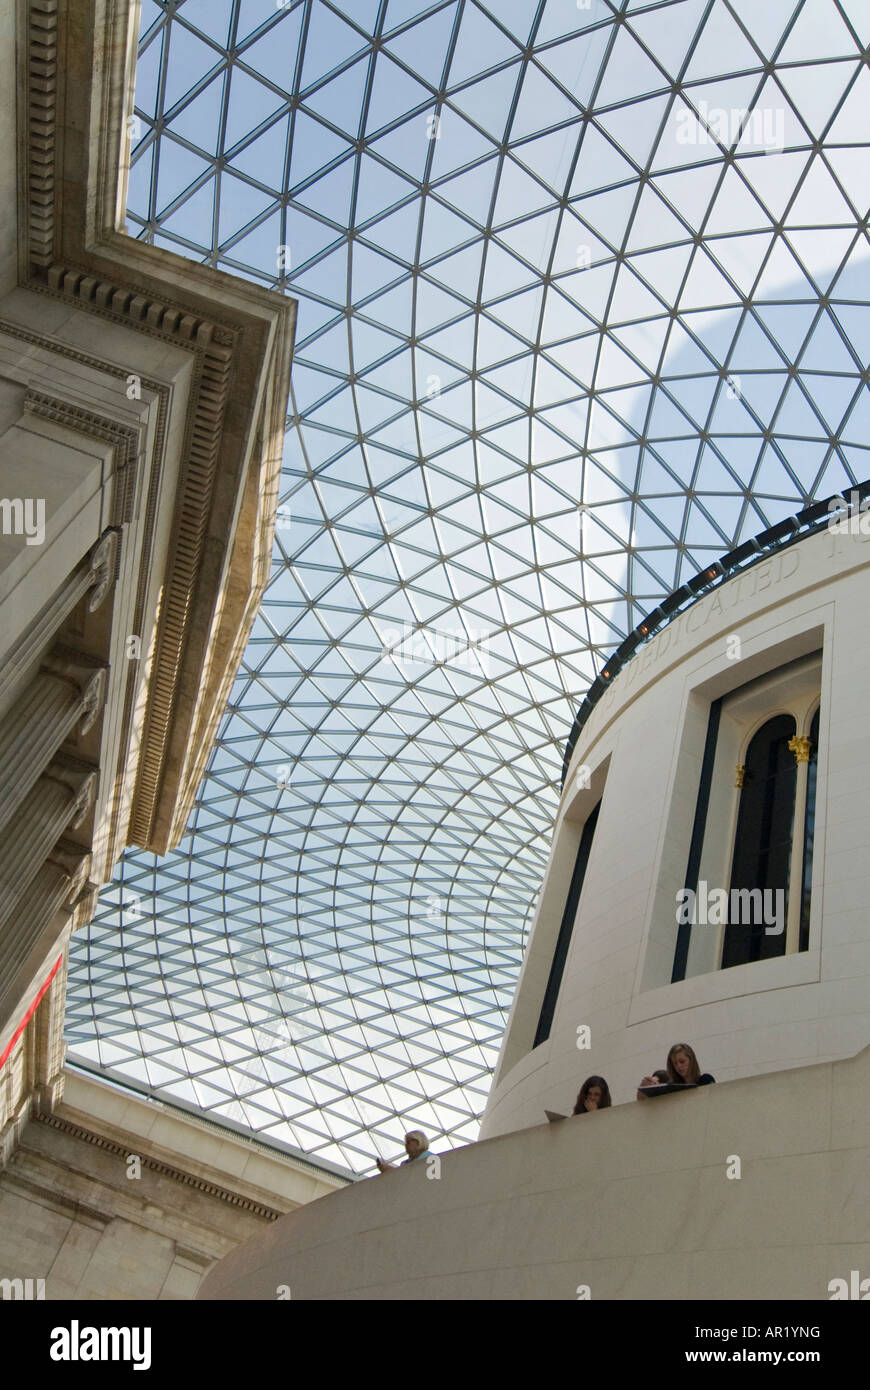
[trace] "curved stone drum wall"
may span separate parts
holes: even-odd
[[[441,1158],[440,1177],[429,1180],[424,1163],[350,1186],[294,1211],[220,1261],[205,1278],[197,1298],[218,1300],[333,1299],[567,1300],[794,1299],[824,1301],[853,1283],[852,1270],[870,1283],[870,1122],[865,1101],[870,1085],[870,1048],[860,1058],[760,1076],[539,1126],[456,1150]]]
[[[699,600],[650,640],[621,671],[590,714],[574,750],[556,823],[551,856],[482,1130],[485,1138],[542,1122],[544,1107],[569,1113],[584,1076],[604,1074],[616,1105],[633,1100],[638,1079],[663,1063],[672,1042],[687,1041],[718,1081],[853,1056],[870,1042],[870,741],[866,732],[870,699],[870,539],[852,519],[852,533],[827,527],[749,567]],[[732,760],[725,749],[713,773],[700,880],[727,885],[736,802],[735,772],[748,736],[770,712],[792,711],[803,733],[820,701],[814,853],[808,949],[718,969],[720,937],[713,927],[694,927],[686,978],[672,982],[677,934],[676,895],[687,879],[711,707],[719,698],[734,715],[729,724]],[[583,823],[600,798],[601,805],[549,1038],[533,1046]]]

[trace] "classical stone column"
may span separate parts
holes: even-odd
[[[96,611],[109,593],[115,579],[119,539],[116,530],[106,532],[91,552],[89,557],[70,574],[30,628],[4,657],[0,671],[0,708],[38,660],[82,598],[90,592],[88,612]]]
[[[64,831],[75,828],[84,818],[95,796],[97,780],[97,771],[75,764],[73,760],[56,758],[37,781],[0,838],[0,940],[10,915],[31,884]]]
[[[62,908],[71,909],[88,880],[92,857],[76,845],[61,839],[34,878],[22,902],[18,905],[0,931],[0,1030],[9,1022],[10,1011],[19,1006],[21,985],[17,978],[17,973],[52,920]],[[65,946],[65,940],[58,940],[58,950]]]
[[[64,1065],[66,1050],[63,1035],[66,995],[68,951],[65,943],[61,965],[51,983],[49,990],[41,1002],[33,1020],[37,1028],[34,1043],[34,1081],[33,1114],[51,1113],[62,1098],[64,1081]]]
[[[78,661],[73,654],[61,653],[47,657],[43,668],[5,716],[0,727],[0,830],[10,820],[37,780],[76,725],[85,733],[92,726],[105,697],[106,671]]]
[[[789,740],[788,747],[795,757],[796,767],[796,782],[791,860],[789,883],[789,901],[785,951],[789,954],[799,949],[802,899],[803,858],[808,786],[808,769],[812,746],[809,737],[796,735]]]

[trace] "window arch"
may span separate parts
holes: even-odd
[[[799,941],[798,950],[808,950],[811,903],[817,773],[820,719],[820,707],[817,707],[810,726],[807,765],[806,802],[802,857]]]
[[[809,950],[817,758],[820,733],[822,650],[818,649],[772,669],[711,701],[684,881],[677,889],[677,928],[670,979],[672,983],[734,966]]]
[[[729,921],[724,934],[721,968],[785,954],[797,776],[797,766],[791,744],[797,732],[794,716],[780,714],[766,721],[753,737],[746,752],[732,864]]]

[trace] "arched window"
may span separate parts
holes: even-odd
[[[809,949],[822,660],[821,649],[780,666],[711,701],[684,881],[677,890],[677,925],[671,983],[722,969],[795,954]]]
[[[785,954],[789,887],[791,872],[797,769],[794,752],[789,746],[797,731],[794,717],[780,714],[766,722],[751,740],[746,756],[732,864],[729,919],[723,938],[722,968]]]
[[[809,734],[810,746],[808,752],[806,797],[801,887],[801,905],[799,939],[799,951],[808,950],[809,938],[815,817],[817,771],[819,735],[820,709],[817,709],[812,721]]]

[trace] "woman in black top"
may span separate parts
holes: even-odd
[[[679,1043],[672,1046],[669,1051],[666,1065],[670,1081],[675,1084],[690,1084],[699,1085],[715,1084],[715,1078],[708,1073],[701,1073],[697,1058],[692,1048],[688,1044]]]

